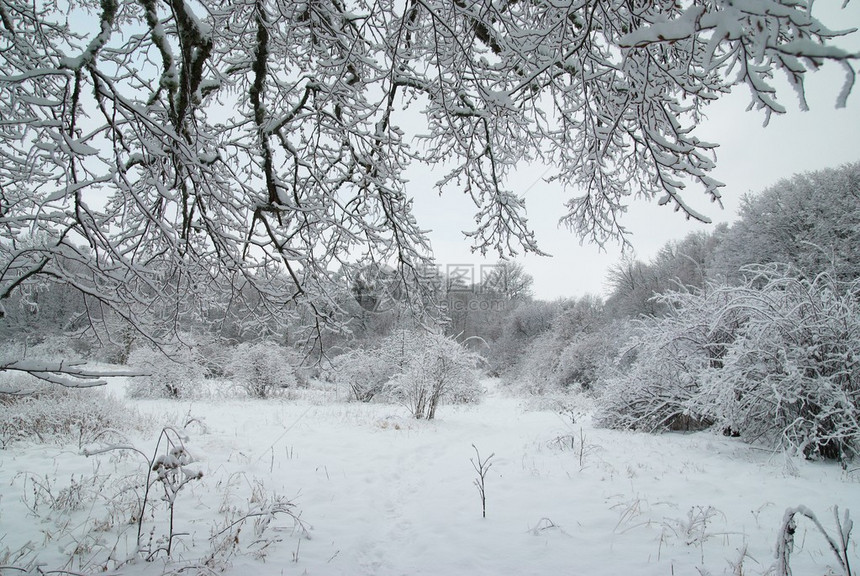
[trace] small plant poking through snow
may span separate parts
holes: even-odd
[[[176,498],[184,486],[193,481],[201,479],[203,475],[201,470],[194,471],[187,467],[194,461],[185,447],[180,436],[170,429],[166,428],[161,432],[168,446],[167,453],[155,457],[151,470],[155,473],[155,480],[162,485],[164,492],[163,501],[167,502],[169,513],[169,532],[166,543],[162,549],[167,556],[171,556],[172,543],[176,533],[174,527],[175,504]],[[159,550],[150,553],[150,557],[159,551]],[[174,438],[170,438],[172,431]],[[148,486],[153,485],[148,481]]]
[[[300,520],[293,503],[284,497],[268,492],[259,480],[249,478],[243,473],[236,473],[227,481],[221,511],[225,517],[223,523],[213,527],[210,537],[210,552],[203,558],[202,565],[209,569],[215,569],[227,565],[231,558],[238,554],[247,554],[259,560],[264,560],[271,547],[283,540],[273,525],[277,516],[285,516],[293,520],[293,533],[299,536],[299,543],[304,539],[310,539],[309,528]],[[231,500],[237,496],[236,491],[244,487],[251,492],[246,497],[248,507],[241,507],[231,504]]]
[[[482,517],[486,519],[486,497],[485,482],[487,474],[492,466],[492,460],[496,454],[492,453],[482,460],[478,449],[473,443],[472,446],[475,451],[476,455],[475,459],[469,459],[477,474],[477,478],[475,478],[474,483],[479,493],[482,507]]]
[[[182,430],[166,425],[159,435],[153,455],[148,462],[148,469],[140,509],[132,515],[137,519],[137,548],[149,562],[162,552],[168,557],[172,555],[174,541],[179,534],[175,530],[175,514],[177,497],[186,485],[203,477],[202,471],[188,468],[194,461],[185,445],[187,437]],[[153,547],[153,534],[148,543],[144,544],[143,523],[147,513],[147,506],[150,502],[152,489],[159,483],[164,493],[162,500],[167,503],[168,519],[167,533],[155,540]],[[142,451],[132,446],[124,445],[111,445],[101,448],[84,450],[85,456],[93,456],[107,452],[119,450],[130,450],[146,457]]]

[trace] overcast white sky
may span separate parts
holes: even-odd
[[[697,128],[699,139],[720,144],[714,176],[726,184],[723,193],[724,210],[711,203],[697,190],[689,190],[686,200],[716,222],[734,221],[739,198],[746,192],[758,192],[795,173],[821,169],[860,160],[860,85],[855,86],[845,109],[835,110],[834,105],[845,76],[844,68],[832,64],[809,76],[807,80],[807,95],[811,111],[799,112],[793,92],[785,84],[779,100],[790,109],[788,115],[773,117],[768,128],[762,128],[763,114],[754,111],[746,112],[748,93],[744,87],[711,107],[708,121]],[[526,196],[529,218],[542,249],[552,255],[551,259],[530,255],[520,260],[535,280],[535,295],[542,300],[604,293],[606,269],[620,258],[620,246],[607,245],[606,253],[591,245],[580,246],[577,238],[557,222],[564,213],[563,201],[577,191],[563,191],[559,185],[544,184],[540,178],[543,167],[522,166],[514,180],[513,190],[529,190]],[[464,196],[453,190],[440,197],[431,189],[435,180],[418,171],[408,188],[415,196],[416,214],[422,227],[432,229],[430,234],[438,264],[493,263],[497,258],[482,260],[471,253],[461,231],[473,228],[474,208]],[[669,208],[641,201],[631,205],[623,223],[634,233],[631,239],[637,257],[648,260],[669,240],[683,237],[690,231],[713,227],[687,221]],[[840,11],[842,0],[818,0],[814,13],[832,29],[860,27],[860,1],[856,0]],[[860,53],[860,32],[839,45]]]

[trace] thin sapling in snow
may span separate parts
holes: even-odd
[[[475,478],[474,483],[480,495],[482,510],[482,517],[486,519],[486,499],[485,482],[487,474],[492,465],[491,461],[496,454],[492,453],[484,459],[481,458],[478,448],[473,444],[472,445],[476,453],[476,457],[470,461],[477,474],[477,478]]]

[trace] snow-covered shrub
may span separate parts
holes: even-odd
[[[698,292],[670,292],[661,297],[668,310],[665,317],[643,321],[629,343],[635,359],[629,368],[605,379],[597,420],[607,426],[648,429],[675,428],[692,424],[715,424],[718,430],[752,441],[761,441],[815,455],[838,459],[856,456],[860,440],[860,279],[849,284],[839,283],[824,274],[810,281],[775,267],[757,269],[744,286],[710,286]]]
[[[477,401],[479,391],[477,365],[480,357],[466,349],[453,339],[437,333],[403,331],[386,339],[382,345],[389,351],[400,351],[402,362],[400,371],[386,386],[387,392],[392,398],[403,403],[416,419],[434,419],[437,408],[442,401]]]
[[[484,391],[479,380],[477,366],[482,359],[479,355],[468,350],[453,339],[437,333],[402,330],[378,342],[375,346],[343,353],[334,359],[331,369],[332,378],[335,382],[348,385],[354,400],[367,402],[376,397],[382,396],[405,405],[415,418],[432,419],[439,404],[444,401],[454,404],[474,403],[479,401]]]
[[[13,441],[26,440],[69,442],[83,442],[105,430],[129,430],[141,425],[144,419],[113,396],[96,389],[69,389],[54,385],[43,384],[38,394],[19,397],[6,396],[0,414],[0,444],[4,447]]]
[[[503,375],[505,382],[518,392],[533,396],[570,392],[589,388],[596,377],[598,366],[602,365],[607,357],[611,357],[617,346],[608,346],[614,336],[614,332],[605,332],[608,328],[604,322],[603,307],[599,298],[585,297],[579,299],[561,300],[553,303],[554,316],[548,318],[549,328],[523,342],[523,349],[516,364]]]
[[[205,374],[204,362],[194,350],[184,347],[167,355],[160,351],[145,347],[140,347],[132,352],[129,359],[129,365],[148,375],[131,378],[127,388],[128,395],[133,398],[182,398],[193,397],[201,393]]]
[[[627,369],[614,371],[601,380],[599,386],[601,391],[595,416],[595,423],[607,427],[648,431],[697,428],[704,424],[698,414],[691,413],[689,401],[698,390],[697,376],[707,362],[707,356],[703,349],[707,344],[707,335],[682,324],[673,326],[668,323],[672,316],[660,320],[644,319],[631,336],[628,352],[618,360],[625,363],[629,354],[635,354],[635,359]]]
[[[557,379],[560,386],[565,389],[591,390],[604,373],[605,368],[613,362],[621,345],[618,334],[623,323],[616,323],[616,325],[606,326],[595,332],[579,335],[566,345],[559,355],[557,371]]]
[[[227,367],[232,357],[232,351],[230,346],[222,340],[214,339],[198,340],[194,347],[197,356],[204,369],[204,376],[208,379],[220,378],[224,376],[227,371]]]
[[[506,315],[497,335],[492,339],[491,350],[487,358],[489,374],[500,376],[510,376],[509,380],[513,381],[518,378],[518,365],[525,360],[530,346],[536,338],[550,330],[553,326],[553,322],[561,310],[558,302],[549,302],[536,301],[521,303]]]
[[[17,400],[17,395],[34,393],[45,387],[45,382],[27,373],[18,371],[0,371],[0,404],[7,402],[12,402]]]
[[[81,340],[73,337],[58,335],[50,335],[37,344],[28,347],[26,352],[28,357],[32,357],[55,360],[61,359],[65,361],[80,361],[84,359],[84,355],[79,351],[79,347],[75,344]]]
[[[293,388],[300,384],[300,380],[297,374],[297,368],[302,360],[295,351],[272,342],[241,343],[234,348],[226,368],[226,375],[234,380],[234,383],[244,390],[249,396],[256,398],[266,398],[284,389]]]
[[[725,295],[710,287],[696,292],[680,291],[666,293],[657,297],[666,311],[662,317],[646,317],[630,324],[630,336],[616,359],[616,367],[599,380],[600,396],[595,420],[603,426],[653,431],[662,429],[685,430],[708,427],[711,423],[692,399],[699,393],[702,376],[707,369],[720,365],[729,345],[736,338],[745,318],[745,310],[729,308],[721,316],[716,313],[725,303]]]
[[[471,365],[473,377],[466,377],[458,381],[456,386],[451,387],[443,398],[445,402],[455,405],[476,404],[480,403],[486,391],[480,380],[479,373],[476,367],[482,359],[478,356],[473,356]]]
[[[815,455],[837,459],[856,456],[860,447],[860,279],[848,284],[836,282],[826,274],[811,280],[781,274],[769,268],[740,288],[720,287],[711,298],[722,304],[716,311],[716,318],[741,309],[745,317],[740,333],[726,348],[724,357],[704,371],[699,392],[693,399],[696,409],[725,429],[748,439],[765,439],[776,445],[799,450],[808,457]]]
[[[528,345],[519,363],[505,378],[517,392],[529,395],[546,395],[559,388],[558,378],[560,354],[566,344],[555,333],[548,331],[538,336]]]
[[[384,348],[378,349],[357,349],[337,356],[333,361],[332,371],[336,382],[349,386],[352,398],[361,402],[368,402],[375,396],[383,392],[386,385],[397,372],[398,366],[391,354],[387,354]]]
[[[540,335],[530,344],[518,366],[504,378],[519,391],[534,396],[588,390],[592,388],[603,372],[604,367],[614,359],[619,347],[615,333],[607,327],[592,333],[582,333],[567,339],[556,333],[550,332]]]

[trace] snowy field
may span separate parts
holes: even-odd
[[[833,506],[860,515],[860,471],[830,463],[809,462],[747,446],[736,440],[707,433],[649,435],[592,428],[587,404],[563,413],[506,395],[494,381],[486,381],[488,395],[478,406],[442,406],[435,421],[414,421],[397,405],[347,403],[345,392],[332,389],[301,390],[289,398],[270,400],[126,401],[150,419],[147,431],[130,434],[126,443],[142,451],[114,450],[86,458],[81,451],[120,442],[116,433],[69,444],[18,442],[0,450],[0,564],[20,567],[42,562],[42,569],[68,573],[201,574],[320,575],[755,575],[775,573],[775,549],[786,508],[804,505],[817,514],[827,532],[836,534]],[[128,515],[138,507],[161,427],[166,423],[185,430],[187,452],[195,459],[185,469],[204,474],[187,482],[176,494],[171,563],[157,549],[164,544],[170,518],[161,483],[154,482],[141,539],[154,553],[151,561],[131,560],[139,523]],[[798,517],[791,566],[795,575],[844,574],[824,538],[809,520]],[[491,465],[485,479],[487,517],[482,519],[474,446]],[[856,534],[849,545],[849,562],[860,568]],[[108,393],[123,396],[122,382],[113,382]],[[24,572],[6,567],[3,576]]]

